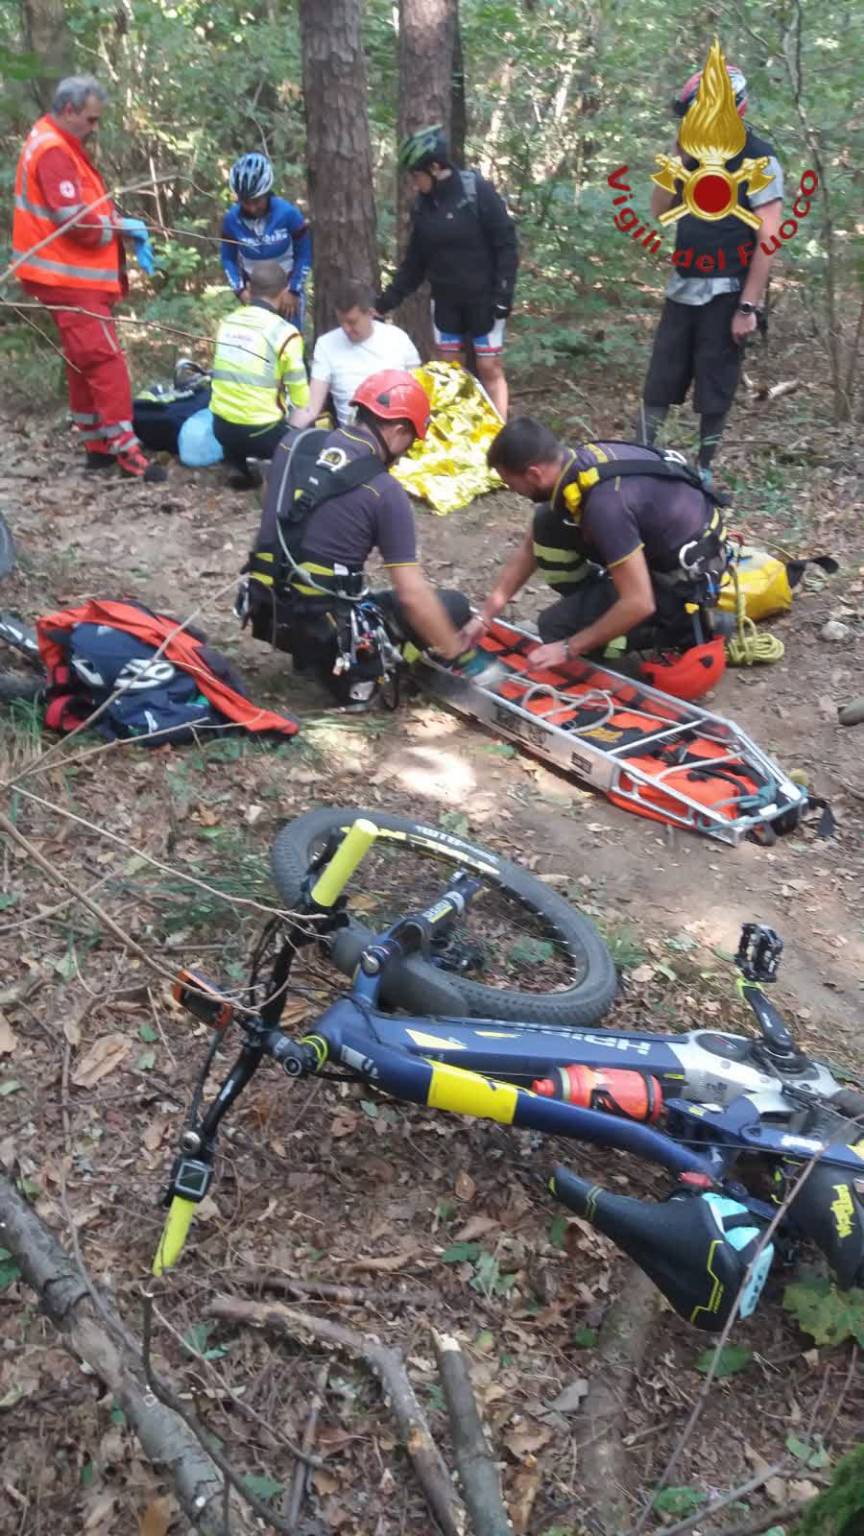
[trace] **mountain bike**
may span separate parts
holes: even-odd
[[[717,1332],[736,1314],[752,1314],[775,1257],[789,1261],[804,1240],[822,1250],[841,1288],[864,1283],[864,1091],[801,1050],[764,988],[776,979],[783,944],[770,928],[746,923],[737,954],[738,986],[757,1027],[752,1037],[701,1026],[673,1036],[593,1027],[611,1001],[616,981],[608,950],[588,920],[528,872],[456,834],[377,812],[333,808],[308,813],[281,829],[272,854],[274,880],[292,914],[270,920],[253,953],[248,985],[234,1000],[191,971],[180,975],[174,997],[214,1031],[164,1197],[168,1212],[153,1266],[158,1275],[177,1264],[197,1206],[211,1188],[217,1134],[222,1120],[266,1058],[294,1079],[338,1073],[397,1100],[629,1152],[664,1169],[672,1179],[663,1199],[651,1202],[614,1194],[558,1164],[548,1186],[564,1204],[594,1224],[645,1270],[680,1315],[702,1330]],[[524,926],[543,924],[573,970],[569,985],[544,979],[545,949],[537,966],[523,964],[523,989],[475,978],[477,935],[464,934],[465,919],[497,894],[515,903]],[[311,945],[352,976],[349,988],[296,1040],[279,1028],[296,955]],[[375,863],[381,849],[423,852],[436,872],[447,865],[449,879],[420,910],[405,915],[406,882],[388,886]],[[364,915],[383,889],[402,911],[378,933],[351,916],[353,877],[363,868]],[[243,1036],[238,1056],[207,1109],[202,1108],[204,1083],[229,1029]],[[535,967],[542,971],[538,991],[528,989]]]

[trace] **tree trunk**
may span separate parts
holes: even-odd
[[[22,0],[22,25],[27,50],[39,56],[40,74],[29,83],[38,104],[43,110],[49,109],[54,90],[59,80],[74,73],[74,40],[66,22],[63,0]]]
[[[337,324],[333,299],[335,284],[346,276],[365,281],[377,288],[378,269],[372,159],[368,125],[366,67],[360,36],[360,0],[299,0],[307,135],[307,161],[310,215],[314,244],[315,336]]]
[[[453,157],[457,164],[464,165],[465,143],[468,129],[464,54],[459,14],[459,0],[453,0],[454,25],[453,61],[451,79],[451,123],[450,140]]]
[[[458,0],[399,0],[399,74],[398,135],[400,142],[405,135],[427,125],[441,124],[448,137],[451,133],[454,90],[454,71]],[[398,321],[411,335],[422,357],[429,358],[433,344],[428,284],[401,305],[396,315]],[[409,178],[400,174],[397,201],[397,225],[402,251],[407,243],[413,194]]]

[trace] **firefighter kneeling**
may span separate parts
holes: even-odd
[[[467,627],[466,638],[473,643],[538,569],[558,598],[537,618],[541,643],[527,658],[532,668],[553,668],[585,656],[597,659],[624,651],[660,653],[660,659],[641,664],[642,679],[686,699],[698,697],[717,681],[725,666],[724,641],[711,637],[728,629],[728,620],[713,610],[730,556],[722,515],[712,494],[684,462],[634,443],[603,441],[567,448],[544,426],[528,417],[511,421],[492,442],[487,459],[509,488],[538,504],[525,538],[503,569],[479,614]]]
[[[389,369],[366,378],[354,396],[356,423],[330,432],[316,429],[288,436],[277,450],[270,471],[261,522],[238,612],[250,620],[254,636],[293,654],[295,670],[315,672],[342,704],[364,705],[372,699],[387,667],[386,647],[408,641],[458,664],[466,649],[461,630],[471,614],[467,600],[460,592],[433,590],[420,568],[412,507],[405,491],[388,473],[389,467],[428,431],[429,403],[421,384],[408,373]],[[364,569],[367,556],[377,547],[389,575],[393,590],[367,594]]]

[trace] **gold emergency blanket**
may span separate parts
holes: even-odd
[[[444,515],[467,505],[477,497],[502,485],[498,475],[486,467],[486,450],[501,428],[502,421],[475,378],[459,365],[445,362],[433,362],[414,371],[430,399],[431,423],[425,440],[416,442],[410,451],[390,471],[409,493],[426,501],[437,514]]]

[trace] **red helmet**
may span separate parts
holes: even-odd
[[[675,697],[685,700],[697,700],[719,683],[726,669],[725,642],[721,636],[710,641],[690,648],[682,653],[665,653],[652,660],[642,660],[640,667],[640,679],[649,685]]]
[[[680,89],[673,101],[673,111],[680,117],[684,117],[695,99],[702,77],[702,72],[700,71],[691,76]],[[740,68],[727,63],[726,68],[732,84],[736,107],[740,116],[743,116],[746,110],[748,95],[746,78]]]
[[[425,439],[430,419],[430,407],[427,395],[421,384],[409,371],[391,369],[372,374],[361,383],[352,397],[351,404],[361,405],[374,416],[383,420],[406,420],[410,422],[418,438]]]

